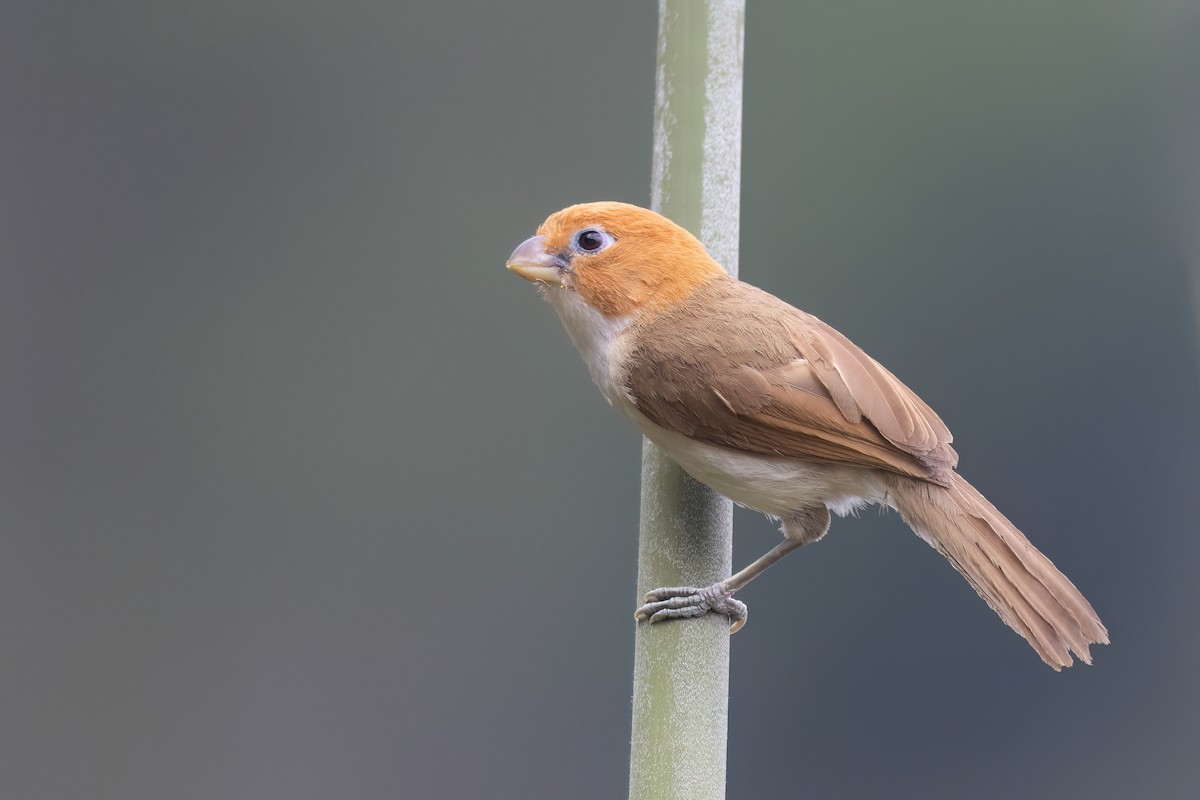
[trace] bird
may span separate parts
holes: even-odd
[[[690,475],[737,503],[779,519],[784,541],[740,571],[707,587],[666,587],[648,592],[634,615],[639,622],[654,623],[715,613],[728,617],[731,634],[746,623],[748,608],[733,595],[789,553],[821,539],[831,527],[831,514],[843,516],[871,503],[895,510],[916,534],[946,558],[1002,620],[1025,639],[1045,663],[1057,671],[1079,660],[1091,665],[1090,644],[1109,644],[1108,632],[1083,594],[1002,514],[956,471],[958,459],[948,427],[917,394],[833,327],[769,293],[730,276],[688,230],[654,211],[618,201],[572,205],[553,214],[510,254],[506,267],[537,286],[556,312],[604,398]]]

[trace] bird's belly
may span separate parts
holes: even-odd
[[[873,472],[864,468],[799,458],[761,455],[707,444],[656,425],[635,410],[631,414],[646,437],[659,446],[690,475],[740,504],[779,517],[784,517],[806,508],[825,506],[836,513],[843,515],[865,504],[881,501],[885,490]]]

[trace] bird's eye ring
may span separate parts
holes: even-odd
[[[615,241],[612,236],[602,230],[591,228],[587,228],[576,233],[573,239],[573,246],[576,251],[587,254],[596,253],[608,247]]]

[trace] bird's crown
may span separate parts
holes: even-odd
[[[698,287],[725,275],[724,270],[709,256],[702,243],[685,229],[658,213],[630,204],[615,202],[596,202],[570,206],[551,215],[538,229],[546,251],[557,256],[567,265],[563,282],[565,288],[578,292],[580,297],[607,317],[624,317],[637,312],[654,312],[686,298]]]

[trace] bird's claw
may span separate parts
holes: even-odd
[[[672,619],[696,617],[711,612],[728,617],[731,623],[730,633],[736,633],[745,623],[748,616],[747,605],[732,597],[732,593],[725,588],[722,581],[705,588],[687,587],[674,587],[654,589],[644,596],[645,603],[635,611],[635,619],[640,622],[654,623]]]

